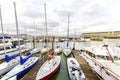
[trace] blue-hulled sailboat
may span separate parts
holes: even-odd
[[[8,80],[14,77],[16,77],[16,79],[19,79],[24,75],[30,70],[31,70],[38,61],[40,59],[37,57],[31,57],[33,56],[32,52],[31,54],[24,58],[23,58],[20,53],[20,63],[11,70],[5,75],[3,76],[1,80]],[[19,43],[19,52],[21,53],[20,50],[20,44],[19,37],[18,26],[17,19],[16,8],[16,4],[14,1],[14,5],[15,15],[16,21],[17,35]]]

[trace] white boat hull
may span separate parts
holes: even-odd
[[[48,48],[44,48],[41,50],[41,54],[44,54],[48,52],[50,50]]]
[[[59,56],[54,56],[54,58],[46,61],[41,67],[38,72],[36,78],[36,80],[49,80],[49,78],[53,76],[57,71],[60,67],[60,65],[61,57]]]
[[[0,64],[0,75],[2,75],[6,73],[16,66],[19,62],[19,59],[14,59],[9,62],[4,62]]]
[[[71,49],[67,48],[66,47],[63,51],[63,53],[67,56],[69,56],[71,53]]]
[[[87,61],[93,70],[97,73],[105,80],[120,80],[120,76],[114,74],[112,73],[115,73],[110,70],[106,68],[99,62],[95,59],[91,57],[87,54],[85,52],[81,52],[83,53],[81,54],[83,58]]]
[[[61,48],[57,48],[57,50],[56,48],[54,52],[57,54],[61,53],[62,51],[62,49]]]
[[[40,52],[41,49],[40,48],[36,48],[34,49],[29,53],[34,53],[32,54]]]

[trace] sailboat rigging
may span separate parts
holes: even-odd
[[[67,33],[67,40],[66,47],[63,51],[66,56],[70,55],[71,51],[71,49],[69,47],[69,24],[70,20],[69,22],[70,16],[70,12],[68,12],[68,20]]]
[[[0,15],[1,23],[1,27],[3,39],[4,48],[5,52],[5,57],[6,61],[0,64],[0,75],[2,75],[9,71],[10,70],[14,67],[19,63],[18,59],[14,59],[19,55],[11,56],[10,58],[9,54],[8,56],[6,52],[5,41],[3,29],[3,25],[2,18],[1,5],[0,8]]]
[[[46,4],[44,4],[44,8],[45,16],[45,21],[46,31],[45,44],[42,50],[41,49],[41,54],[47,53],[49,51],[48,44],[48,37],[47,24],[47,19],[46,8]]]
[[[35,63],[36,65],[39,59],[38,57],[32,57],[33,54],[32,53],[28,56],[24,58],[21,56],[20,45],[19,37],[18,24],[17,17],[16,8],[16,4],[17,3],[13,2],[14,6],[15,16],[16,23],[17,35],[19,43],[18,42],[19,47],[20,59],[20,64],[19,64],[16,66],[5,75],[3,76],[1,80],[6,80],[10,79],[14,77],[18,79],[19,79],[30,70],[34,67]]]

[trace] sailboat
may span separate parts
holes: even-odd
[[[54,51],[56,55],[57,54],[58,54],[62,52],[62,48],[58,45],[57,45]]]
[[[5,53],[5,57],[6,61],[0,64],[0,75],[2,75],[6,73],[14,67],[19,63],[19,59],[15,57],[20,56],[18,54],[13,56],[11,56],[7,55],[6,51],[5,42],[3,30],[3,25],[2,20],[1,7],[0,8],[0,13],[1,25],[2,33],[4,46]]]
[[[46,9],[46,4],[44,5],[45,15],[45,19],[46,31],[45,44],[41,50],[41,54],[43,54],[47,53],[50,49],[48,47],[48,39],[47,26],[47,22]]]
[[[68,12],[68,22],[67,35],[67,41],[65,49],[64,48],[63,52],[66,56],[70,55],[71,51],[71,49],[69,47],[69,42],[68,44],[69,36],[69,22],[70,12]]]
[[[21,56],[21,54],[20,55],[20,60],[20,64],[19,64],[16,66],[5,75],[3,76],[1,80],[8,80],[15,77],[18,79],[19,79],[24,75],[30,70],[32,69],[32,66],[33,68],[36,63],[37,65],[38,59],[39,61],[38,57],[33,57],[32,58],[33,54],[31,54],[24,58]],[[19,43],[19,53],[21,53],[20,51],[20,44],[19,37],[18,26],[17,17],[16,8],[16,4],[14,1],[13,5],[14,3],[15,17],[16,21],[17,35]]]
[[[40,68],[37,74],[36,79],[37,80],[47,80],[51,77],[57,72],[60,67],[61,57],[59,56],[48,56],[49,60],[46,61]]]

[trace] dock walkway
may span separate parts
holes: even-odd
[[[74,56],[77,60],[81,66],[83,71],[85,75],[88,80],[100,80],[93,70],[92,70],[88,64],[85,60],[86,59],[84,59],[80,56],[78,51],[74,50],[72,50],[72,52]]]
[[[27,74],[22,78],[19,80],[35,80],[37,73],[39,69],[42,65],[47,59],[47,54],[46,52],[43,58],[40,59],[42,60],[39,60],[39,61]],[[52,54],[53,52],[53,50],[51,50],[47,53]]]

